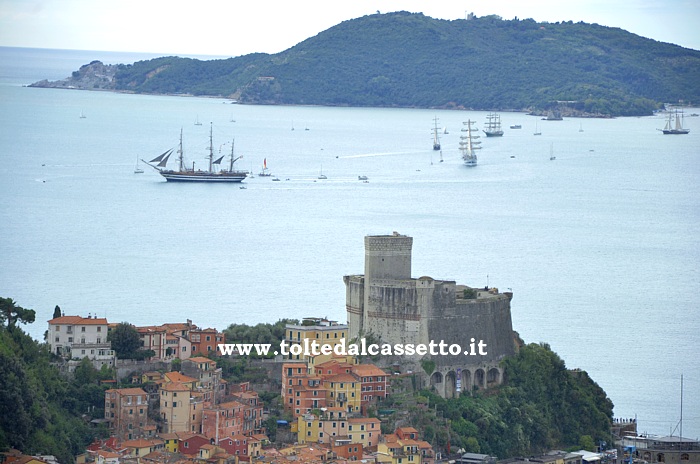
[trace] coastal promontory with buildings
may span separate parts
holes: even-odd
[[[225,330],[198,326],[196,321],[158,322],[143,326],[88,315],[67,314],[57,306],[41,345],[27,336],[17,324],[34,322],[34,311],[21,308],[8,298],[2,299],[0,345],[0,462],[10,464],[120,464],[348,463],[356,460],[368,464],[517,464],[531,462],[546,464],[700,463],[700,443],[678,437],[638,436],[635,420],[613,418],[611,401],[584,371],[566,368],[562,360],[545,345],[525,344],[513,329],[511,314],[512,292],[411,275],[413,237],[396,233],[364,237],[364,274],[345,275],[347,324],[315,315],[247,328],[256,321],[240,320]],[[313,345],[331,348],[313,353],[301,349]],[[363,347],[361,354],[345,349],[352,344]],[[295,347],[284,355],[277,351],[280,346]]]

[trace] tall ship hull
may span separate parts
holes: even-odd
[[[226,172],[219,173],[203,172],[199,173],[195,172],[173,172],[161,171],[160,174],[169,182],[242,182],[247,176],[247,172],[232,172],[234,173]]]

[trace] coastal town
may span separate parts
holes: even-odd
[[[261,354],[250,349],[265,344],[259,336],[231,341],[237,332],[200,327],[192,320],[141,326],[125,321],[117,323],[94,315],[66,315],[57,305],[45,335],[45,347],[61,375],[94,385],[92,403],[82,418],[94,431],[94,440],[73,458],[79,464],[308,464],[361,462],[365,464],[636,464],[660,462],[671,464],[700,464],[700,442],[677,436],[659,437],[637,434],[636,418],[616,419],[603,391],[578,369],[568,370],[548,347],[525,345],[512,329],[510,303],[514,294],[493,288],[474,288],[451,281],[411,277],[412,237],[397,233],[365,237],[365,274],[345,276],[347,324],[324,317],[306,317],[299,321],[282,321],[274,341],[290,349]],[[486,441],[500,432],[486,420],[491,411],[470,423],[467,410],[446,416],[447,408],[465,399],[495,397],[506,381],[507,362],[525,352],[536,358],[533,369],[552,362],[556,369],[546,374],[526,374],[540,395],[567,384],[572,384],[569,417],[561,417],[562,428],[578,427],[580,422],[598,420],[603,431],[597,442],[583,430],[566,441],[580,444],[561,449],[537,448],[540,454],[516,456],[509,450],[482,454],[477,434]],[[365,338],[389,347],[412,346],[451,348],[443,352],[404,352],[402,356],[364,354]],[[23,454],[19,449],[0,452],[1,464],[65,464],[52,456]],[[19,316],[34,321],[34,312],[9,306],[8,328]],[[359,355],[335,349],[362,339],[363,351]],[[508,406],[506,420],[517,422],[524,413],[518,407]],[[533,403],[515,403],[526,390],[502,400],[526,406]],[[257,375],[247,378],[239,375],[247,369],[255,369]],[[591,392],[604,398],[583,401]],[[453,346],[467,348],[463,353],[451,351]],[[329,349],[315,350],[301,349],[320,345]],[[529,451],[536,448],[528,444],[518,449]],[[483,334],[477,349],[476,334]]]

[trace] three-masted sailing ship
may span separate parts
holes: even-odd
[[[500,115],[493,113],[489,113],[487,116],[487,121],[486,126],[483,130],[487,137],[494,137],[503,136],[504,132],[501,128],[501,124]]]
[[[433,150],[440,150],[441,146],[439,138],[439,131],[438,124],[437,125],[438,118],[436,116],[434,119],[434,127],[432,131],[433,133]]]
[[[690,129],[683,128],[683,114],[682,110],[675,109],[675,110],[669,112],[668,118],[664,128],[660,129],[663,133],[667,135],[672,134],[688,134],[690,131]]]
[[[179,148],[177,152],[179,165],[177,170],[170,170],[166,168],[169,159],[174,149],[169,150],[148,162],[141,160],[155,169],[169,182],[228,182],[241,183],[246,177],[249,172],[234,170],[234,163],[243,156],[235,157],[234,152],[234,143],[232,140],[229,169],[221,169],[220,166],[225,156],[223,155],[217,159],[214,159],[213,139],[213,128],[210,127],[208,166],[208,170],[195,169],[194,161],[191,168],[185,166],[183,145],[182,140],[182,128],[181,130]]]
[[[477,165],[477,156],[474,150],[482,148],[478,146],[481,142],[474,140],[479,138],[479,136],[475,135],[476,129],[472,129],[472,125],[476,123],[468,119],[468,121],[464,122],[464,127],[460,130],[464,133],[460,137],[459,148],[461,152],[463,161],[466,166],[472,167]]]

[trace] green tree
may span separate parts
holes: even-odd
[[[26,309],[17,305],[15,301],[9,298],[0,298],[0,323],[4,324],[6,322],[8,328],[15,326],[16,322],[24,323],[25,324],[34,322],[35,318],[35,311],[31,309]]]
[[[54,311],[53,315],[53,319],[55,319],[61,317],[62,314],[61,309],[58,305],[56,305]]]
[[[126,359],[131,358],[140,347],[141,344],[138,333],[134,326],[133,326],[127,322],[121,322],[114,329],[110,331],[106,339],[111,342],[112,347],[118,359]]]

